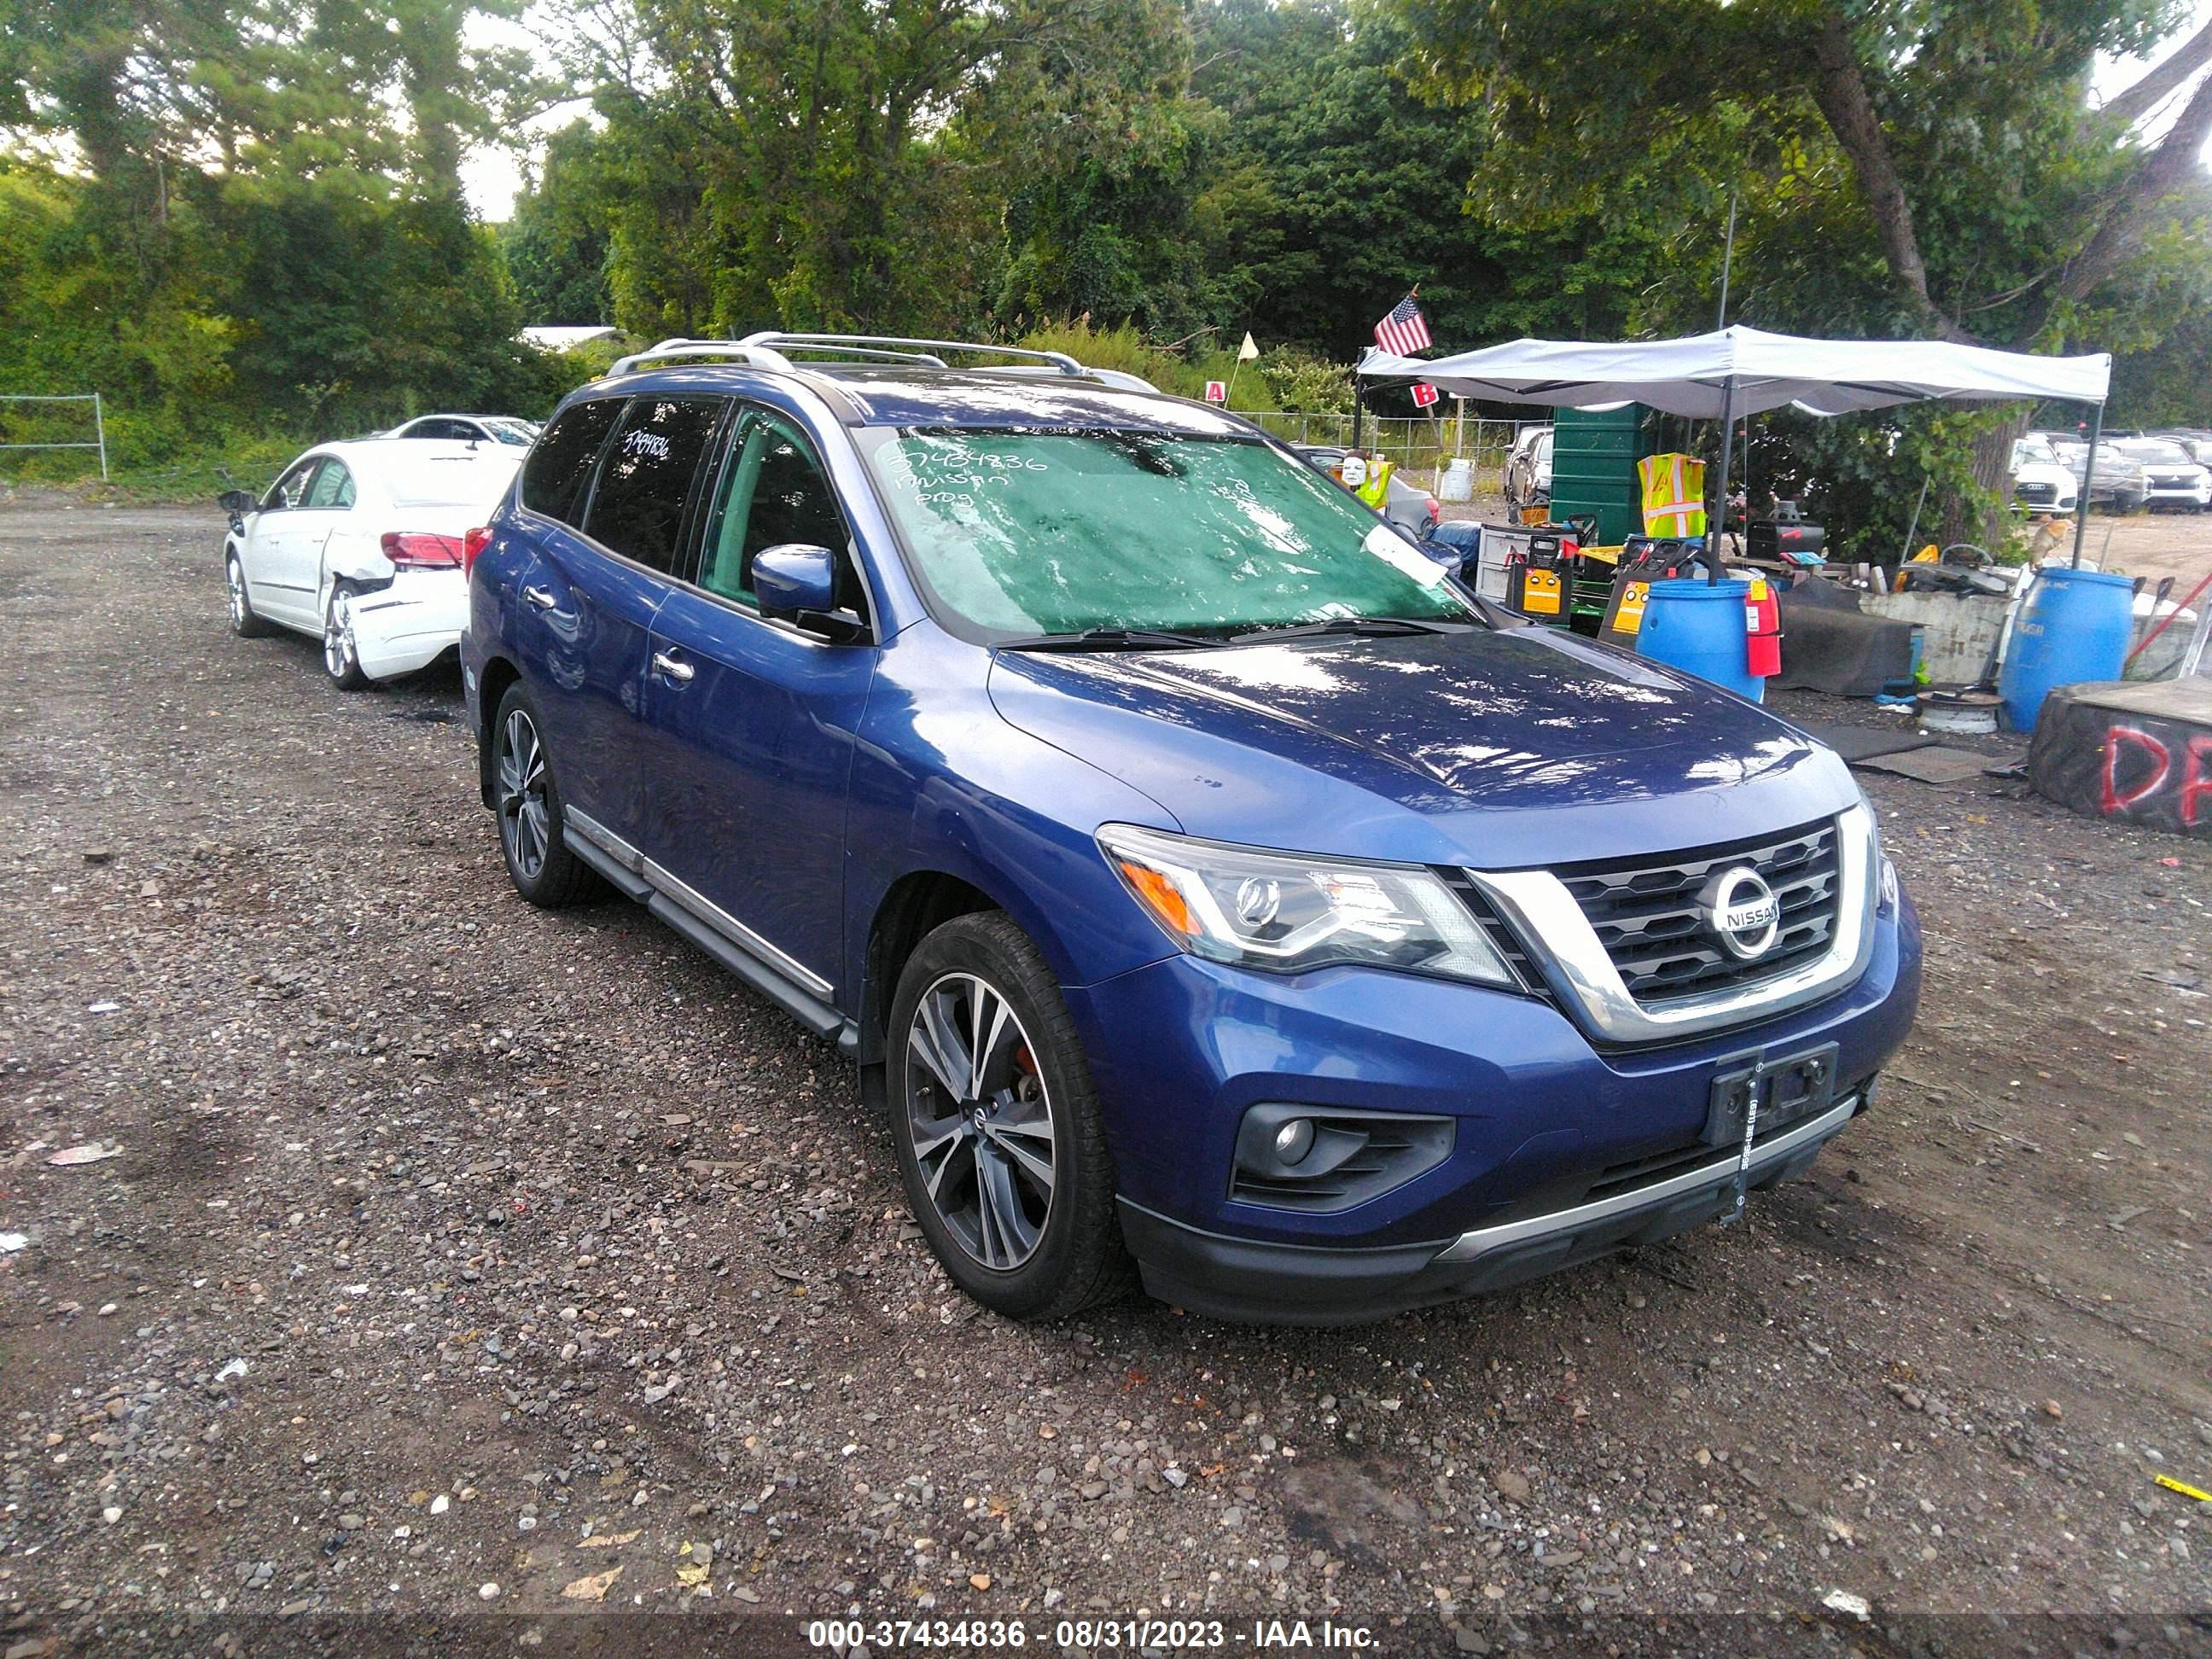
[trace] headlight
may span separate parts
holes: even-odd
[[[1860,808],[1864,816],[1868,844],[1866,866],[1875,886],[1877,909],[1887,912],[1896,908],[1900,895],[1899,878],[1893,864],[1884,853],[1879,827],[1879,814],[1872,801],[1860,788]]]
[[[1442,881],[1426,868],[1301,856],[1205,842],[1133,826],[1109,824],[1098,831],[1099,846],[1138,902],[1182,949],[1196,956],[1249,968],[1291,973],[1342,963],[1383,967],[1517,988],[1517,981],[1468,909]]]

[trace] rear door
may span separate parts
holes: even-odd
[[[294,510],[281,565],[287,590],[307,595],[309,615],[319,623],[324,611],[325,553],[332,539],[348,528],[356,497],[356,487],[349,466],[337,457],[325,458],[301,505]]]
[[[692,585],[676,589],[655,617],[644,696],[645,854],[684,885],[678,900],[821,1000],[832,1002],[841,961],[846,805],[854,738],[879,653],[862,627],[855,639],[836,642],[760,615],[750,577],[753,561],[765,548],[793,543],[830,547],[840,558],[836,605],[861,623],[871,613],[850,532],[811,438],[792,416],[762,405],[742,404],[706,509]]]
[[[548,520],[509,603],[520,668],[537,696],[556,781],[566,802],[604,833],[634,846],[642,821],[637,744],[639,709],[653,617],[670,592],[688,521],[693,484],[727,409],[725,397],[646,393],[621,403],[573,405],[533,453],[525,476],[523,502],[533,507],[533,477],[549,495],[558,493],[557,464],[589,450],[597,465],[562,518]],[[592,444],[594,430],[607,434],[603,445]]]

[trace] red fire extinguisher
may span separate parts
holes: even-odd
[[[1751,580],[1746,606],[1747,642],[1747,672],[1753,677],[1778,676],[1781,669],[1781,635],[1778,591],[1772,584],[1762,577]]]

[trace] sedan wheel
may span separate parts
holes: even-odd
[[[523,883],[535,882],[544,870],[550,842],[550,816],[546,799],[547,776],[544,750],[535,726],[526,709],[510,708],[501,728],[497,757],[497,809],[504,847],[512,869]]]
[[[940,977],[922,994],[910,1024],[906,1109],[908,1134],[930,1201],[945,1227],[970,1261],[994,1272],[1012,1272],[1035,1255],[1051,1217],[1056,1181],[1054,1109],[1025,1027],[1003,993],[975,973],[954,973]]]
[[[351,604],[353,591],[344,583],[334,586],[326,611],[323,641],[323,656],[326,673],[334,684],[343,690],[358,690],[370,684],[361,668]]]
[[[268,631],[267,625],[253,610],[239,555],[233,551],[226,559],[226,581],[228,609],[234,632],[242,637],[259,637]]]

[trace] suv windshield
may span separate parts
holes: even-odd
[[[868,461],[923,582],[940,605],[972,627],[999,636],[1121,629],[1229,634],[1341,618],[1389,617],[1479,623],[1480,616],[1448,581],[1448,573],[1319,472],[1256,441],[1109,430],[1004,433],[887,431],[868,452]]]
[[[2123,453],[2137,460],[2164,465],[2188,465],[2193,464],[2187,452],[2179,444],[2169,441],[2145,440],[2130,441],[2123,447]]]

